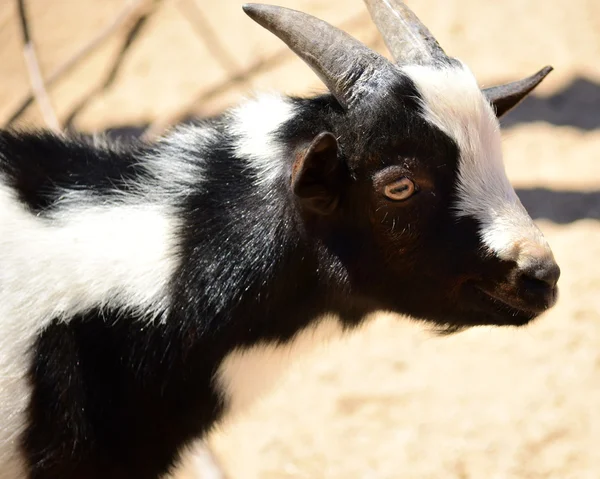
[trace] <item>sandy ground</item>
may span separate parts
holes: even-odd
[[[524,202],[549,239],[562,270],[561,298],[556,308],[528,328],[519,330],[483,328],[444,338],[436,337],[421,325],[384,315],[344,342],[333,344],[296,366],[273,393],[242,417],[232,419],[212,435],[209,442],[231,479],[344,478],[393,479],[598,479],[600,472],[600,270],[600,2],[589,0],[554,1],[528,0],[415,0],[409,2],[449,52],[467,62],[484,85],[526,75],[549,63],[557,68],[536,94],[507,119],[504,144],[507,170]],[[179,1],[163,0],[124,56],[111,84],[99,91],[124,41],[123,29],[50,89],[53,104],[63,122],[83,99],[99,89],[74,117],[73,126],[88,131],[147,124],[167,117],[190,105],[195,114],[210,114],[240,99],[240,94],[267,89],[303,94],[323,88],[308,68],[283,49],[280,43],[245,17],[237,0],[194,0],[204,13],[203,40],[186,18],[192,17]],[[108,22],[123,5],[122,0],[28,0],[43,71],[47,75]],[[21,54],[13,1],[0,0],[0,121],[4,121],[28,93],[28,81]],[[383,46],[360,0],[282,0],[278,3],[307,11],[341,26],[383,52]],[[223,84],[229,77],[263,60],[266,67],[237,84]],[[41,118],[35,105],[19,120],[22,125],[41,125]],[[219,46],[230,53],[217,56]]]

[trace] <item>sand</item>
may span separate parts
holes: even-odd
[[[400,317],[382,316],[343,342],[332,344],[296,365],[273,392],[242,416],[229,420],[208,441],[231,479],[351,478],[380,479],[598,479],[600,470],[600,269],[600,1],[551,2],[539,0],[414,0],[409,2],[449,53],[467,62],[483,85],[519,78],[551,63],[556,69],[532,97],[505,120],[504,145],[507,171],[524,202],[549,239],[562,270],[560,303],[552,310],[526,329],[478,328],[452,337],[438,338],[425,327]],[[204,42],[182,14],[182,1],[163,0],[126,53],[112,83],[83,106],[72,125],[86,131],[144,125],[179,112],[197,98],[189,111],[211,115],[254,90],[279,90],[300,95],[323,89],[310,70],[282,48],[280,43],[245,17],[237,0],[195,0],[204,13]],[[124,3],[118,0],[27,0],[44,73],[48,74],[105,25]],[[13,2],[0,0],[0,121],[5,120],[28,93],[28,80],[21,55]],[[103,82],[124,40],[123,30],[49,90],[60,119],[64,121],[78,103]],[[350,32],[384,53],[385,49],[360,0],[281,0],[281,4],[313,13],[335,24],[348,26]],[[224,80],[264,59],[268,66],[237,85],[222,87]],[[35,105],[20,119],[20,125],[42,125]],[[194,476],[190,470],[178,474],[179,479]],[[230,53],[214,56],[219,46]],[[268,65],[272,55],[280,55],[274,65]]]

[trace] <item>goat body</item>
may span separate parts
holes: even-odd
[[[251,392],[272,376],[273,361],[281,369],[277,354],[288,355],[297,343],[308,344],[298,332],[308,328],[331,335],[359,322],[366,309],[345,298],[335,258],[308,245],[301,223],[294,216],[286,188],[276,180],[291,168],[288,143],[274,139],[277,133],[286,136],[279,119],[305,116],[306,124],[313,123],[312,102],[266,97],[243,105],[229,117],[179,129],[155,146],[94,144],[87,141],[61,138],[45,133],[0,133],[0,204],[1,364],[2,426],[0,438],[1,477],[16,477],[6,465],[14,441],[20,441],[42,477],[151,477],[166,470],[184,443],[201,435],[228,409],[253,398]]]

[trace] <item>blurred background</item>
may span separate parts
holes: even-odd
[[[437,337],[423,325],[385,315],[347,340],[331,345],[296,366],[274,392],[250,411],[223,424],[206,442],[222,469],[214,477],[225,476],[231,479],[351,478],[386,479],[599,479],[600,471],[600,2],[589,0],[407,0],[408,4],[429,27],[448,53],[468,63],[483,87],[524,77],[549,63],[556,68],[540,88],[504,121],[504,147],[507,171],[523,202],[547,236],[562,269],[561,298],[554,309],[525,330],[480,328],[449,337]],[[304,95],[324,89],[315,75],[274,37],[242,14],[241,0],[23,0],[33,48],[25,48],[17,0],[0,0],[0,125],[110,132],[113,136],[143,135],[150,140],[191,115],[213,115],[255,91],[272,90]],[[342,28],[388,56],[361,0],[278,0],[278,4],[311,13]],[[204,477],[197,473],[199,455],[191,454],[175,478]]]

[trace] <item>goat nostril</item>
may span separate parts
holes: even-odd
[[[553,261],[546,261],[542,262],[537,262],[526,269],[522,274],[522,278],[526,284],[535,287],[554,288],[556,285],[560,276],[560,267]]]

